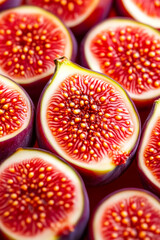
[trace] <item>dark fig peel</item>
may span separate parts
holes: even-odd
[[[34,142],[34,138],[33,134],[34,128],[34,106],[32,101],[29,96],[22,87],[17,84],[11,80],[1,75],[0,76],[0,160],[1,160],[12,154],[17,148],[31,146]]]
[[[0,230],[2,235],[8,240],[45,240],[78,240],[83,233],[89,218],[89,209],[88,196],[83,182],[78,174],[69,165],[47,152],[37,149],[19,149],[0,165]]]
[[[109,239],[126,240],[130,239],[141,240],[159,240],[160,234],[160,225],[159,221],[160,217],[160,208],[159,199],[155,196],[149,192],[142,189],[121,189],[121,190],[114,192],[102,200],[95,209],[90,221],[89,228],[89,240],[104,240]]]
[[[55,68],[54,59],[64,55],[73,60],[76,58],[77,46],[75,38],[71,32],[66,27],[58,17],[38,7],[24,5],[19,7],[7,10],[0,13],[0,73],[12,79],[24,87],[33,98],[34,99],[38,98],[42,89],[53,73]]]
[[[148,188],[159,196],[160,196],[160,99],[159,99],[155,101],[150,113],[144,124],[144,125],[140,142],[137,153],[137,159],[139,172],[143,182],[146,188]]]
[[[90,30],[83,40],[81,47],[81,64],[93,70],[107,74],[109,76],[121,84],[129,94],[132,99],[139,108],[150,106],[156,98],[160,96],[160,73],[159,69],[160,53],[160,32],[149,26],[127,18],[111,18],[102,22]]]
[[[129,164],[136,150],[138,144],[140,131],[140,121],[137,111],[129,97],[123,88],[116,82],[112,79],[106,76],[81,67],[65,58],[55,59],[56,69],[54,75],[44,90],[38,104],[36,121],[37,123],[37,135],[38,143],[40,147],[51,151],[74,166],[82,175],[88,184],[96,184],[104,182],[108,182],[119,176]]]
[[[15,7],[19,6],[20,4],[21,6],[22,0],[1,0],[0,3],[0,11]]]

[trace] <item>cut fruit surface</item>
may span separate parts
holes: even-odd
[[[151,239],[158,240],[160,235],[160,226],[159,222],[160,214],[160,207],[159,200],[153,195],[149,192],[147,192],[142,189],[123,189],[113,193],[109,196],[104,199],[100,202],[95,210],[90,223],[90,238],[88,239],[94,240],[117,239],[121,239],[125,240],[130,239]]]
[[[50,154],[39,149],[19,149],[14,154],[4,161],[0,168],[0,228],[2,233],[7,239],[22,240],[28,240],[33,239],[38,240],[45,239],[49,240],[68,239],[79,239],[88,220],[89,212],[88,197],[83,183],[77,173],[67,164]]]
[[[72,164],[87,175],[90,171],[92,175],[99,175],[103,178],[107,172],[112,172],[116,167],[121,165],[126,166],[134,152],[138,143],[140,128],[139,118],[135,108],[125,91],[120,85],[108,77],[81,67],[64,58],[56,59],[56,72],[42,94],[38,107],[37,114],[37,132],[38,142],[40,146],[49,150],[57,154]]]
[[[89,32],[84,39],[81,47],[82,53],[82,64],[96,71],[104,73],[111,77],[121,84],[126,89],[130,96],[138,106],[147,106],[160,95],[160,80],[159,82],[160,75],[159,71],[160,49],[160,32],[146,25],[124,18],[113,18],[102,22]]]

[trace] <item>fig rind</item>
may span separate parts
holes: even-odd
[[[46,149],[54,153],[54,154],[67,161],[78,170],[84,179],[86,183],[92,185],[109,182],[118,177],[129,165],[132,159],[135,154],[138,144],[140,135],[141,127],[139,115],[136,108],[132,102],[128,95],[125,91],[118,83],[104,75],[81,67],[64,58],[54,60],[56,63],[56,70],[52,78],[43,91],[39,100],[37,110],[36,123],[37,121],[36,129],[38,145],[42,148]],[[127,111],[129,111],[130,116],[132,119],[135,129],[132,137],[128,138],[128,141],[122,142],[121,148],[122,152],[126,152],[128,155],[125,163],[119,165],[112,162],[112,158],[109,158],[109,156],[105,155],[102,157],[101,161],[94,163],[89,164],[81,160],[75,160],[62,149],[56,141],[53,136],[49,129],[46,117],[47,117],[47,107],[52,95],[53,95],[56,90],[57,86],[61,84],[60,79],[62,80],[73,74],[80,74],[81,77],[85,74],[89,77],[100,79],[105,82],[114,86],[115,89],[120,93],[123,100],[125,102]]]
[[[46,171],[50,172],[52,166],[55,170],[57,169],[58,174],[62,174],[62,176],[66,176],[67,180],[71,182],[74,187],[75,192],[73,204],[75,205],[72,210],[65,217],[64,230],[62,226],[63,222],[56,226],[52,229],[52,227],[47,225],[49,221],[48,216],[46,224],[43,225],[43,229],[35,233],[35,229],[33,227],[33,235],[28,232],[25,236],[25,232],[28,227],[24,229],[23,233],[19,233],[9,228],[3,224],[2,220],[4,209],[1,208],[0,213],[0,232],[5,240],[29,240],[33,238],[36,240],[45,240],[43,239],[51,240],[67,240],[80,239],[84,231],[88,221],[90,212],[88,195],[83,181],[80,176],[70,165],[59,159],[49,152],[45,151],[41,149],[31,148],[20,148],[8,158],[1,164],[0,172],[2,184],[4,188],[5,181],[3,178],[3,174],[8,168],[12,173],[9,179],[6,179],[6,183],[12,180],[13,183],[12,186],[14,186],[14,178],[13,181],[11,178],[13,174],[13,169],[21,165],[25,168],[25,163],[31,163],[30,160],[32,160],[36,163],[39,164],[39,160],[40,161],[50,168],[48,171],[46,166]],[[34,176],[34,172],[31,171],[39,171],[41,174],[41,166],[43,165],[37,165],[37,168],[33,167],[33,170],[29,170],[27,178],[32,173],[33,182],[35,185]],[[30,211],[31,214],[37,213],[38,209],[35,205],[31,210],[31,203],[25,202],[30,205],[25,207],[26,211]],[[16,188],[18,191],[18,187],[22,195],[19,195],[19,201],[24,193],[20,188],[23,182],[19,183],[19,187],[16,181]],[[51,180],[47,180],[43,178],[43,182],[46,180],[44,184],[45,187],[50,189]],[[33,194],[35,190],[35,198],[39,192],[36,187],[32,192]],[[53,199],[49,191],[49,193],[47,201]],[[53,176],[52,180],[54,185],[54,179],[56,184],[57,178]],[[21,214],[21,219],[27,215],[23,215],[23,211],[19,213]],[[29,189],[31,186],[31,182],[28,181],[26,184],[30,184]],[[1,183],[1,192],[6,190],[3,189]],[[42,183],[40,176],[38,182]],[[15,211],[21,211],[16,208]],[[35,219],[31,221],[40,221]],[[31,197],[35,204],[34,198]],[[38,185],[41,189],[40,184]],[[23,187],[23,190],[28,191],[24,189]],[[29,178],[31,179],[31,175]],[[36,175],[36,179],[38,179]],[[22,202],[24,202],[22,198]],[[46,204],[44,201],[44,205]],[[55,200],[56,202],[56,195]]]
[[[90,219],[89,226],[89,240],[93,240],[116,239],[124,239],[124,235],[125,236],[137,239],[141,239],[142,234],[143,235],[147,236],[149,231],[149,238],[158,240],[159,236],[159,222],[160,210],[159,199],[153,194],[143,189],[137,188],[125,188],[116,191],[103,198],[97,205],[94,210]],[[148,224],[147,232],[143,227],[143,224],[141,224],[141,221],[137,221],[141,218],[144,225]],[[151,226],[153,225],[157,227],[152,230]],[[148,222],[146,219],[148,212]],[[149,226],[151,229],[150,231]]]
[[[34,105],[30,97],[26,91],[19,85],[10,79],[4,76],[0,75],[0,82],[2,81],[3,84],[11,89],[15,90],[20,93],[21,96],[24,97],[25,103],[28,109],[27,118],[24,119],[24,121],[23,125],[12,133],[5,136],[0,137],[0,161],[4,160],[6,158],[14,152],[18,149],[16,148],[33,146],[35,142],[35,132],[34,134],[35,128],[34,123],[35,109]],[[22,121],[21,120],[21,116],[17,116],[20,118],[18,120]]]
[[[160,197],[160,178],[158,177],[158,173],[159,169],[157,169],[160,164],[158,165],[159,160],[158,158],[159,156],[157,150],[155,153],[154,146],[156,145],[156,141],[154,138],[154,132],[156,134],[160,133],[155,128],[159,129],[160,127],[159,123],[160,115],[160,99],[157,99],[154,103],[150,112],[145,122],[144,123],[140,141],[137,152],[137,164],[141,179],[145,187],[156,194]],[[150,144],[150,147],[153,146],[153,149],[150,150],[154,152],[152,152],[155,159],[154,165],[155,167],[154,171],[156,175],[154,176],[151,169],[149,169],[146,165],[144,161],[145,161],[144,151],[147,149],[147,144]],[[159,150],[159,145],[157,142],[157,147]],[[157,134],[155,137],[156,138]],[[156,158],[157,155],[157,160]]]
[[[4,0],[4,3],[3,0],[2,1],[2,3],[0,5],[0,11],[15,7],[19,6],[20,4],[21,6],[22,0]]]

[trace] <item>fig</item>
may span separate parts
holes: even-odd
[[[19,6],[22,2],[22,0],[13,0],[15,1],[11,0],[0,0],[0,11],[11,8]]]
[[[22,147],[26,147],[34,145],[34,106],[32,101],[29,96],[23,88],[16,83],[10,79],[1,75],[0,76],[0,161],[12,154],[17,148]]]
[[[158,194],[160,197],[160,99],[159,99],[154,102],[154,103],[149,115],[144,124],[141,138],[137,153],[138,168],[140,173],[140,175],[146,187]]]
[[[155,28],[160,29],[160,1],[158,0],[150,0],[146,1],[140,0],[116,0],[115,3],[116,8],[118,13],[121,15],[133,18],[134,19],[137,21],[147,24]]]
[[[92,185],[109,182],[119,176],[129,164],[136,150],[139,141],[140,129],[140,120],[136,108],[124,89],[116,82],[107,76],[84,68],[72,62],[66,58],[55,59],[56,70],[53,76],[46,86],[42,93],[38,103],[36,121],[36,128],[38,145],[42,148],[50,151],[68,162],[79,171],[86,183]]]
[[[160,57],[160,32],[147,25],[125,18],[117,18],[107,19],[102,22],[90,30],[83,40],[81,47],[81,64],[86,67],[106,74],[118,82],[123,86],[137,106],[139,108],[151,106],[155,99],[160,96],[160,63],[159,65]]]
[[[51,154],[40,149],[30,148],[21,149],[21,148],[3,162],[0,167],[0,229],[3,235],[6,239],[19,240],[29,240],[33,239],[38,240],[56,240],[60,239],[67,240],[78,240],[82,234],[88,221],[89,215],[89,207],[88,196],[83,182],[81,178],[74,169],[64,162]]]
[[[90,222],[89,230],[90,240],[104,240],[108,239],[127,240],[139,240],[143,239],[148,240],[159,240],[160,234],[160,225],[159,221],[160,217],[160,208],[159,199],[155,196],[149,192],[138,188],[133,189],[122,189],[112,193],[108,196],[101,200],[101,201],[95,209]]]
[[[42,89],[53,73],[55,68],[53,59],[64,55],[73,60],[76,56],[77,47],[75,38],[69,29],[68,30],[61,20],[54,15],[38,7],[32,6],[27,6],[23,5],[15,8],[4,11],[0,13],[0,73],[12,79],[25,88],[33,99],[37,97],[38,98]]]
[[[103,19],[109,14],[112,4],[113,0],[90,0],[92,1],[84,0],[79,0],[77,1],[73,0],[67,1],[37,0],[27,0],[25,1],[29,4],[38,6],[47,10],[58,16],[76,35],[81,35],[85,33],[93,26],[99,22]]]

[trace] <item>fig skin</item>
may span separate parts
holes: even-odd
[[[19,152],[20,153],[22,157],[24,156],[24,160],[29,159],[30,155],[32,158],[32,152],[37,152],[37,154],[34,154],[34,157],[40,157],[40,153],[47,155],[49,160],[44,160],[45,161],[51,164],[50,157],[52,158],[52,156],[54,161],[55,158],[55,162],[53,161],[53,166],[56,166],[56,161],[60,162],[64,165],[62,169],[62,173],[66,174],[63,171],[63,169],[66,164],[66,169],[70,168],[71,172],[72,170],[73,172],[76,177],[75,182],[75,186],[77,183],[76,181],[80,182],[79,183],[78,187],[80,188],[82,194],[83,202],[83,206],[82,213],[80,217],[75,224],[73,230],[66,230],[66,232],[62,233],[60,233],[56,236],[52,236],[52,240],[80,240],[83,234],[86,229],[89,219],[90,213],[90,208],[88,194],[84,183],[83,180],[79,174],[71,165],[60,159],[54,156],[51,152],[38,148],[30,148],[26,147],[28,148],[20,148],[18,149],[1,164],[1,169],[4,168],[3,163],[8,167],[12,165],[13,161],[16,165],[16,161],[18,162],[22,162],[23,158],[19,161],[15,160],[18,156]],[[0,236],[1,238],[1,235],[3,240],[17,240],[15,237],[10,235],[9,233],[5,232],[1,229],[0,230]],[[36,235],[30,237],[26,236],[22,236],[18,238],[18,239],[22,240],[27,239],[25,240],[36,239],[40,240],[39,239],[40,235],[39,234],[38,239]],[[59,166],[58,164],[58,169],[61,170]],[[71,180],[73,180],[73,176],[72,175]],[[11,163],[5,163],[7,161]],[[43,155],[42,154],[42,159],[43,159]],[[47,239],[50,240],[51,238]]]
[[[0,78],[2,78],[6,80],[6,82],[13,82],[15,86],[15,89],[17,89],[21,90],[25,97],[28,101],[29,106],[30,104],[30,109],[28,125],[14,136],[8,136],[8,139],[2,141],[0,138],[0,161],[2,161],[6,158],[8,157],[15,152],[17,148],[24,147],[30,147],[34,145],[35,143],[36,138],[35,131],[35,108],[34,104],[32,100],[28,94],[23,87],[22,87],[10,79],[5,77],[5,76],[0,75]]]
[[[144,141],[148,141],[148,139],[146,139],[145,134],[148,130],[149,131],[151,132],[153,130],[150,131],[149,128],[149,124],[151,124],[153,116],[156,110],[156,106],[158,110],[158,106],[160,103],[160,98],[156,100],[155,100],[149,113],[143,125],[142,131],[139,144],[137,151],[136,157],[138,170],[140,177],[141,180],[143,184],[144,188],[152,192],[158,196],[159,198],[160,196],[160,183],[154,182],[154,179],[151,179],[151,175],[150,177],[149,174],[145,173],[145,169],[144,166],[142,166],[146,163],[143,162],[143,165],[142,165],[142,161],[140,153],[141,149],[143,149],[143,151],[145,147],[146,149],[146,145],[142,148],[142,145]]]
[[[80,166],[81,165],[73,162],[74,161],[69,162],[80,174],[85,182],[85,184],[93,186],[96,185],[100,185],[108,183],[119,177],[129,166],[131,163],[136,153],[136,149],[137,149],[140,137],[141,129],[141,122],[138,111],[137,111],[136,107],[124,89],[122,88],[125,93],[127,97],[131,103],[137,117],[139,124],[140,125],[136,127],[139,128],[139,133],[137,137],[137,140],[134,146],[130,152],[126,162],[118,166],[118,164],[113,170],[109,169],[109,171],[96,169],[91,169]],[[56,156],[65,161],[68,161],[63,157],[62,157],[60,153],[54,148],[54,144],[51,144],[48,139],[43,128],[42,123],[41,116],[40,118],[41,107],[43,100],[43,96],[46,90],[50,85],[53,80],[51,79],[45,87],[42,92],[37,106],[36,119],[36,131],[38,146],[43,149],[45,149],[51,152]],[[60,58],[62,59],[58,59],[58,61],[65,61],[65,58]],[[90,72],[93,72],[85,68],[82,68],[85,72],[86,70]],[[101,74],[99,75],[101,76],[105,76],[107,75]],[[118,82],[116,84],[119,86]]]
[[[88,234],[88,239],[91,240],[102,240],[103,238],[102,236],[99,238],[96,237],[94,232],[97,226],[97,231],[99,226],[98,225],[94,226],[93,225],[94,220],[100,208],[103,204],[109,200],[110,200],[110,205],[106,205],[105,210],[107,210],[107,207],[114,206],[114,204],[113,203],[115,199],[115,203],[120,202],[121,200],[122,204],[124,203],[123,200],[124,198],[127,199],[127,192],[130,192],[131,194],[135,193],[135,197],[136,195],[136,193],[141,195],[137,195],[138,196],[143,196],[144,193],[144,196],[154,208],[154,204],[155,204],[157,208],[155,209],[157,210],[159,215],[160,215],[160,205],[158,205],[160,200],[158,197],[149,191],[139,188],[124,188],[117,190],[107,195],[107,196],[100,200],[100,201],[95,207],[93,210],[92,214],[89,221]],[[111,230],[112,230],[114,235],[115,233],[119,234],[123,234],[122,231],[121,226],[119,225],[121,220],[119,222],[117,219],[116,225],[116,227],[117,225],[116,232],[111,226],[109,230],[110,232],[110,236],[111,238]],[[103,221],[102,223],[102,216],[103,212],[100,212],[99,221],[96,223],[98,224],[100,223],[102,228]],[[113,238],[113,239],[127,239],[127,236],[124,238],[124,235],[119,235]],[[125,224],[127,223],[122,223],[122,227],[127,231],[127,227]],[[122,202],[120,197],[116,194],[123,194],[123,195]],[[109,235],[105,236],[104,235],[104,239],[112,239],[110,238],[108,238]],[[155,239],[154,237],[154,240],[159,240],[158,235],[159,237],[158,233]],[[127,210],[126,206],[124,206],[124,212],[128,211]],[[132,239],[143,239],[138,237],[139,238],[131,236],[134,238]],[[130,212],[131,215],[133,210],[129,208],[128,210],[132,210]],[[136,228],[133,227],[133,231],[134,230],[136,230]],[[125,216],[122,215],[122,216],[125,220]],[[129,226],[129,230],[131,228],[132,230],[132,227]],[[117,230],[118,226],[120,229],[121,230]],[[153,203],[152,205],[152,198],[154,202]],[[157,224],[159,224],[158,220],[157,219]],[[118,207],[120,206],[116,206],[119,211]],[[112,199],[112,203],[111,201],[110,199]],[[120,216],[121,218],[121,215],[117,215]],[[152,217],[151,220],[153,220]],[[138,227],[137,231],[139,229]]]
[[[20,5],[21,5],[23,0],[4,0],[4,3],[2,0],[2,3],[0,5],[0,11],[1,11],[11,8],[16,7]]]

